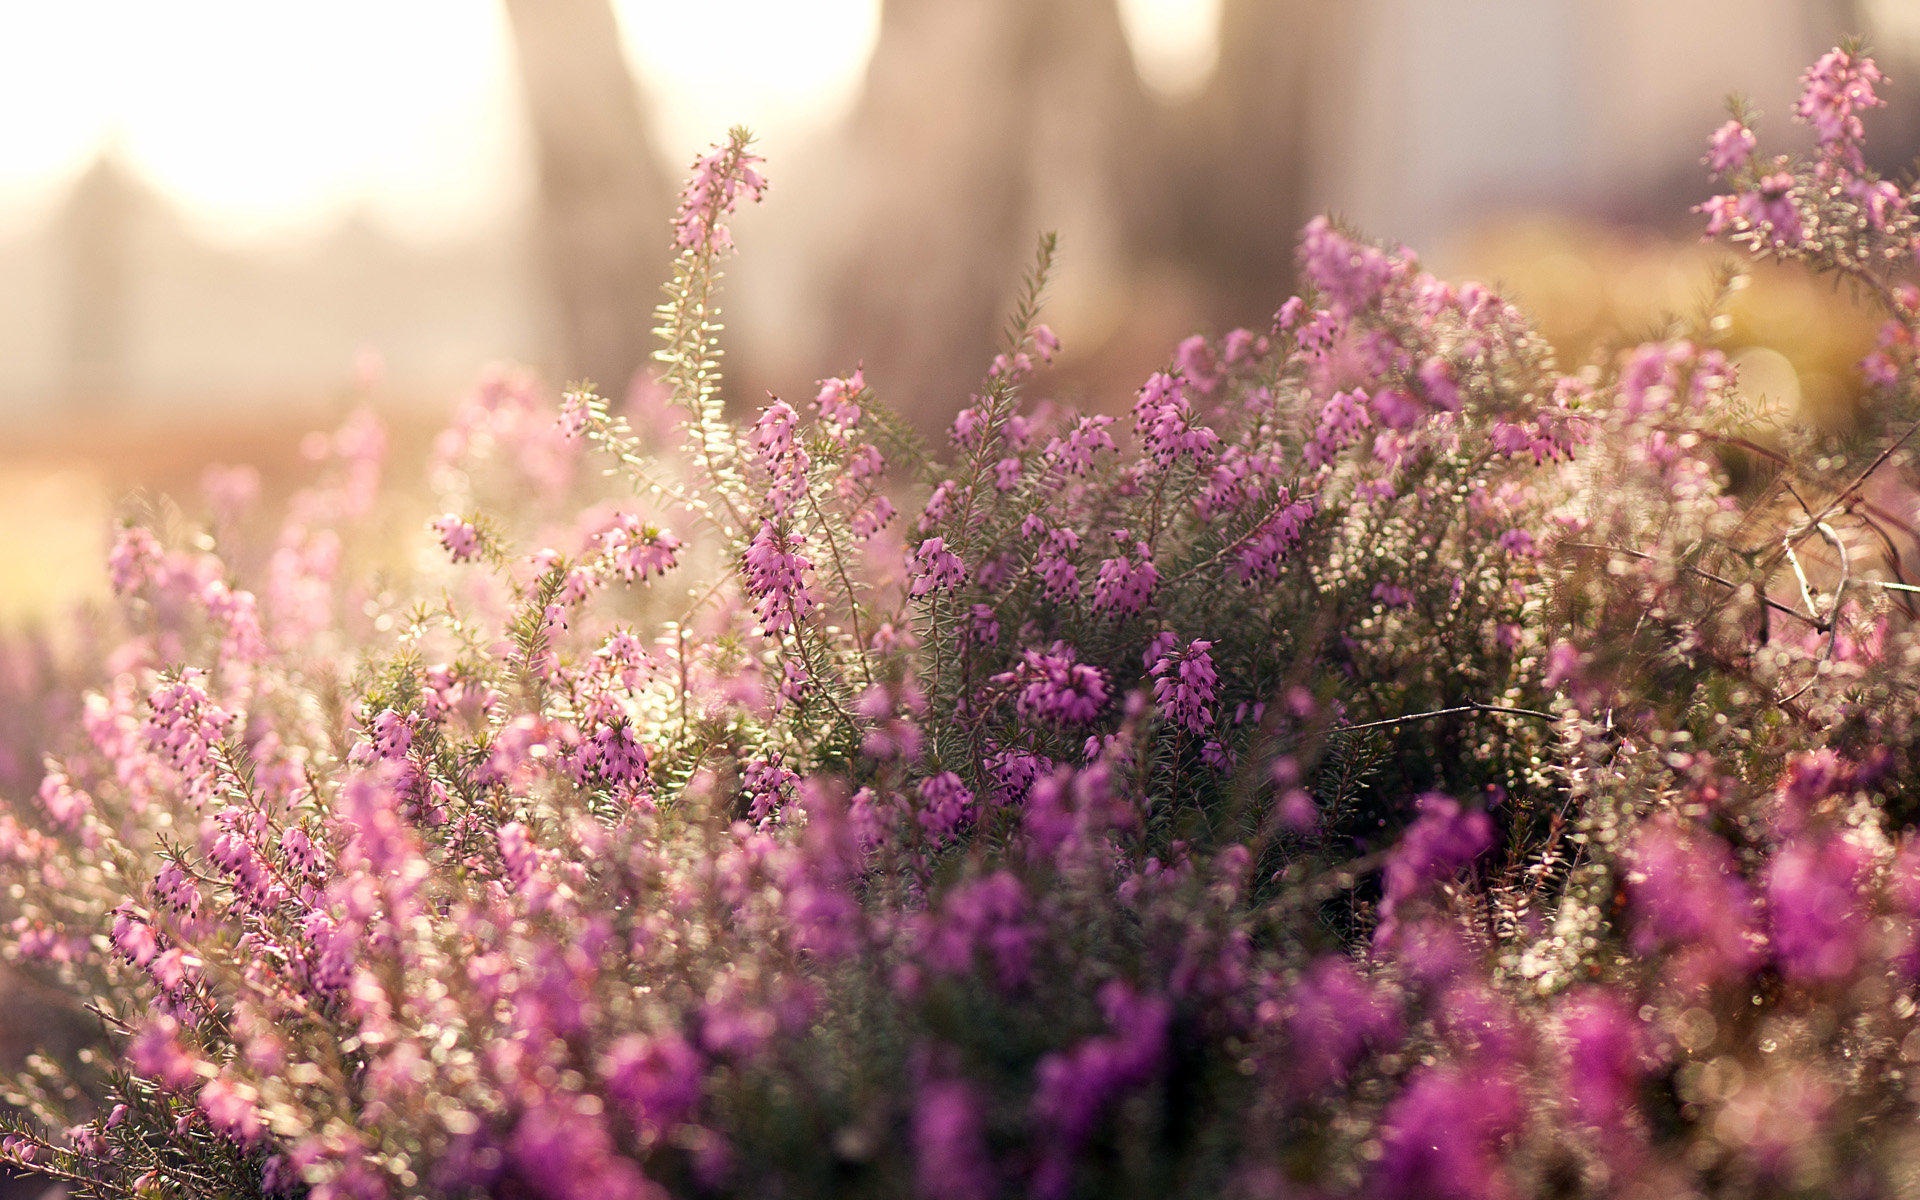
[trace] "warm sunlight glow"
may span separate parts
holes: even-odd
[[[0,7],[0,111],[6,112],[6,154],[0,157],[0,206],[40,205],[105,146],[116,146],[132,165],[212,232],[240,239],[289,231],[358,208],[402,233],[440,237],[486,224],[527,193],[529,172],[505,18],[498,5],[474,0],[329,0],[327,4],[248,0],[66,0],[55,4]],[[830,119],[850,101],[877,34],[878,0],[816,0],[803,6],[764,0],[711,0],[703,5],[617,0],[624,38],[644,81],[664,148],[677,160],[738,122],[780,137]]]
[[[1140,75],[1152,88],[1175,99],[1195,92],[1205,83],[1218,57],[1221,0],[1120,0],[1120,9]]]

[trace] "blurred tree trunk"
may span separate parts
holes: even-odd
[[[134,267],[131,263],[133,228],[147,195],[114,149],[102,153],[73,185],[58,221],[58,237],[66,271],[66,358],[68,392],[77,404],[92,409],[126,401]]]
[[[1357,21],[1368,11],[1364,6],[1330,5],[1321,0],[1226,0],[1222,7],[1219,63],[1202,92],[1170,115],[1163,142],[1162,188],[1147,194],[1160,208],[1137,216],[1142,242],[1171,252],[1198,277],[1203,308],[1216,327],[1231,325],[1263,327],[1285,297],[1294,275],[1294,249],[1298,231],[1310,216],[1313,164],[1337,150],[1332,136],[1342,99],[1339,56],[1329,49],[1349,45]]]
[[[831,281],[843,357],[865,356],[870,375],[899,408],[930,430],[966,401],[992,356],[1010,297],[1041,228],[1062,232],[1064,287],[1120,278],[1128,241],[1119,199],[1129,159],[1152,112],[1133,66],[1113,0],[887,0],[865,90],[847,129],[849,164],[836,269]]]
[[[650,355],[654,306],[669,263],[667,224],[673,201],[672,183],[662,167],[645,124],[639,91],[621,49],[616,18],[609,0],[506,0],[526,103],[538,155],[539,229],[545,269],[560,321],[566,378],[591,380],[617,398]]]

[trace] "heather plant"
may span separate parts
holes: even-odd
[[[580,385],[553,404],[519,372],[489,374],[434,446],[410,564],[374,566],[364,551],[410,504],[382,489],[383,438],[367,418],[312,443],[318,479],[274,513],[219,476],[203,517],[172,511],[121,528],[108,561],[117,602],[91,621],[68,687],[45,646],[10,652],[0,687],[45,717],[11,719],[0,749],[45,771],[0,761],[7,961],[91,1024],[77,1047],[49,1047],[8,1076],[5,1159],[90,1195],[1107,1197],[1897,1196],[1914,1193],[1920,897],[1911,546],[1919,238],[1908,189],[1870,173],[1859,145],[1883,78],[1854,46],[1812,68],[1796,113],[1819,139],[1812,160],[1762,159],[1745,109],[1712,137],[1707,163],[1731,189],[1703,206],[1712,233],[1836,278],[1885,310],[1867,426],[1848,437],[1798,430],[1761,409],[1714,343],[1731,267],[1704,310],[1599,363],[1562,365],[1512,305],[1321,219],[1300,238],[1301,289],[1264,328],[1184,341],[1122,411],[1070,412],[1037,397],[1060,342],[1040,318],[1055,245],[1043,237],[1000,353],[940,447],[924,447],[890,418],[859,370],[736,421],[723,403],[718,286],[734,210],[766,189],[744,132],[697,161],[672,230],[679,256],[660,311],[660,372],[620,398]]]

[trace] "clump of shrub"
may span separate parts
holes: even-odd
[[[1743,113],[1714,135],[1709,161],[1731,189],[1704,207],[1715,233],[1854,285],[1884,304],[1887,326],[1865,369],[1881,424],[1851,441],[1757,430],[1707,313],[1609,362],[1569,368],[1502,299],[1316,220],[1301,237],[1302,290],[1265,328],[1185,341],[1122,417],[1066,412],[1028,399],[1058,341],[1038,318],[1053,247],[1045,240],[1001,354],[937,451],[894,424],[857,371],[736,425],[720,404],[717,287],[731,212],[765,188],[743,133],[697,163],[677,220],[658,381],[621,406],[580,388],[553,407],[526,379],[493,376],[458,411],[431,465],[439,505],[415,571],[368,577],[351,568],[356,533],[380,514],[380,437],[357,422],[324,445],[331,466],[288,509],[124,528],[110,558],[118,608],[68,730],[47,732],[45,781],[0,816],[9,960],[96,1021],[91,1045],[35,1058],[7,1083],[6,1159],[91,1195],[511,1196],[1384,1197],[1902,1195],[1916,1187],[1920,864],[1914,633],[1905,567],[1916,400],[1913,195],[1865,169],[1860,119],[1883,82],[1869,58],[1843,47],[1810,70],[1798,112],[1820,139],[1812,161],[1761,158]]]

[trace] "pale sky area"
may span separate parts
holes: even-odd
[[[239,241],[281,235],[358,208],[399,234],[426,238],[462,234],[489,223],[525,197],[531,178],[504,14],[487,0],[0,0],[0,219],[43,207],[103,146],[112,145],[211,235]],[[626,48],[651,102],[660,144],[677,162],[740,122],[755,129],[771,152],[842,115],[853,101],[878,32],[879,0],[616,0]],[[1202,82],[1213,61],[1219,0],[1121,0],[1142,73],[1153,87],[1176,94]]]

